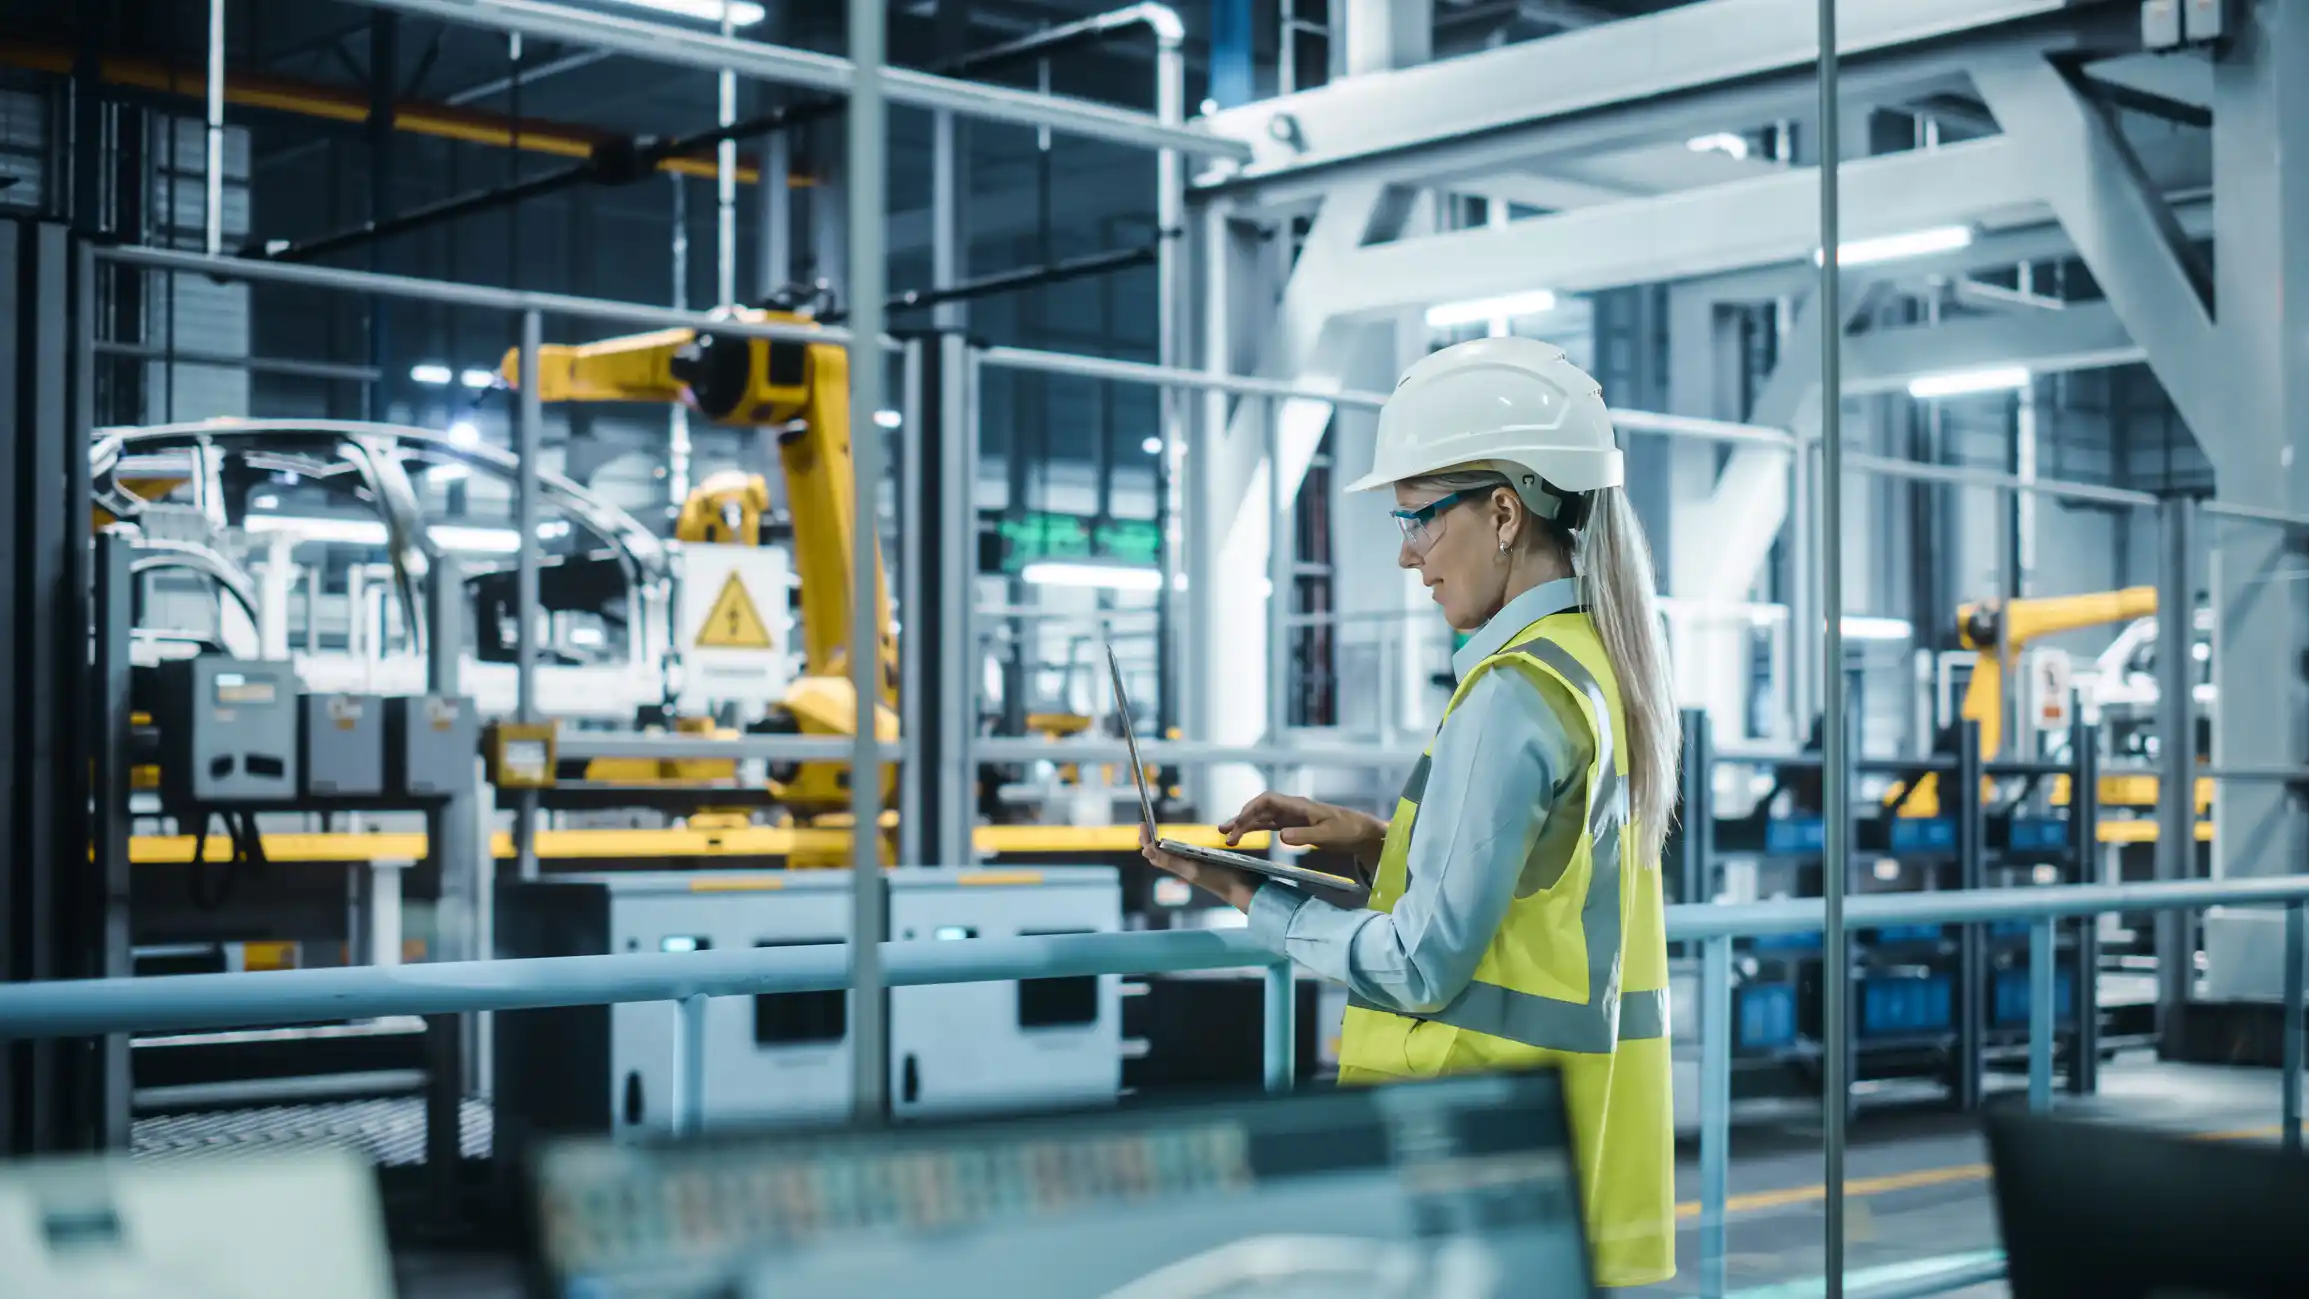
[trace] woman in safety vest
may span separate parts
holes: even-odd
[[[1402,566],[1417,572],[1465,643],[1452,657],[1459,683],[1390,820],[1269,791],[1219,828],[1235,843],[1247,831],[1278,830],[1283,842],[1353,855],[1371,889],[1364,909],[1349,909],[1230,868],[1181,860],[1147,846],[1148,860],[1244,910],[1257,940],[1351,991],[1340,1049],[1342,1083],[1360,1083],[1542,1063],[1561,1069],[1575,1138],[1596,1280],[1607,1286],[1650,1284],[1674,1275],[1673,1145],[1661,854],[1675,799],[1680,739],[1647,542],[1623,490],[1623,462],[1598,385],[1552,345],[1508,336],[1461,343],[1427,356],[1406,373],[1380,414],[1372,472],[1349,490],[1394,489]]]

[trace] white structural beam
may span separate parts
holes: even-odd
[[[856,70],[850,60],[838,56],[722,36],[716,33],[533,0],[360,0],[374,7],[629,55],[658,64],[731,72],[748,78],[842,94],[849,94]],[[1221,139],[1204,130],[1165,125],[1153,115],[1084,100],[1042,94],[893,67],[881,74],[888,98],[892,103],[1029,126],[1043,126],[1062,132],[1150,149],[1176,149],[1196,157],[1247,158],[1251,151],[1238,142]]]
[[[1917,378],[1996,366],[2021,366],[2036,374],[2061,373],[2138,363],[2146,359],[2146,350],[2133,342],[2115,311],[2105,304],[2084,304],[2057,311],[1984,316],[1927,327],[1886,330],[1856,335],[1847,339],[1844,388],[1847,398],[1905,390]],[[1815,370],[1810,398],[1817,402],[1817,374]]]
[[[1817,28],[1811,7],[1782,0],[1703,0],[1677,9],[1389,73],[1354,78],[1213,115],[1210,127],[1251,147],[1253,161],[1220,183],[1260,186],[1350,164],[1372,163],[1397,182],[1482,173],[1578,138],[1590,146],[1628,137],[1624,122],[1545,143],[1518,140],[1495,152],[1503,136],[1581,116],[1591,129],[1613,113],[1669,108],[1701,91],[1738,83],[1747,91],[1774,79],[1773,98],[1752,104],[1755,118],[1725,117],[1723,103],[1698,106],[1698,117],[1653,120],[1638,129],[1659,138],[1712,117],[1717,130],[1801,114],[1817,60]],[[2060,0],[1875,0],[1852,7],[1837,40],[1855,95],[1870,94],[1882,60],[1944,44],[1954,36],[2056,20],[2073,23],[2082,12],[2109,6]],[[2062,40],[2061,32],[2031,31],[2037,44]]]
[[[2112,138],[2095,109],[2050,65],[2040,60],[1989,61],[1974,71],[1976,85],[2007,132],[2006,140],[2038,185],[2110,301],[2149,354],[2149,364],[2184,417],[2200,433],[2220,427],[2220,384],[2213,361],[2214,331],[2210,310],[2168,241],[2163,198],[2143,184],[2129,151]]]
[[[1328,289],[1334,314],[1388,313],[1533,287],[1575,292],[1687,278],[1777,262],[1809,262],[1816,250],[1817,171],[1793,169],[1751,180],[1364,248]],[[2000,137],[1931,150],[1891,155],[1847,164],[1841,170],[1848,240],[2028,213],[2041,202],[2041,187],[2028,158]]]
[[[2264,0],[2240,9],[2237,37],[2214,69],[2215,297],[2219,310],[2217,353],[2226,420],[2217,428],[2191,424],[2215,465],[2218,496],[2225,503],[2300,515],[2309,504],[2309,373],[2301,352],[2309,330],[2309,79],[2309,15],[2296,0]],[[2214,727],[2215,766],[2295,769],[2309,759],[2309,690],[2304,684],[2302,646],[2309,641],[2309,568],[2298,537],[2268,526],[2225,517],[2215,524],[2212,580],[2216,627],[2215,681],[2221,701],[2252,700],[2253,706],[2222,708]],[[2272,875],[2299,871],[2309,845],[2298,800],[2280,785],[2230,781],[2217,788],[2216,870],[2227,875]],[[2271,991],[2279,986],[2280,961],[2263,966]]]

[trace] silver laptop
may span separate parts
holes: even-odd
[[[1163,851],[1186,859],[1245,870],[1303,888],[1312,887],[1359,893],[1363,886],[1354,879],[1232,851],[1199,846],[1157,837],[1154,846]],[[1109,643],[1107,650],[1117,710],[1121,717],[1132,772],[1142,809],[1143,823],[1150,837],[1159,834],[1144,764],[1137,749],[1130,706],[1115,652]]]

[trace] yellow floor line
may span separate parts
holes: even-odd
[[[1871,1177],[1848,1179],[1845,1189],[1846,1198],[1861,1198],[1926,1187],[1987,1180],[1991,1174],[1990,1166],[1982,1163],[1970,1163]],[[1816,1185],[1751,1192],[1729,1196],[1726,1206],[1727,1215],[1824,1202],[1825,1185]],[[2190,1139],[2208,1141],[2232,1141],[2276,1138],[2282,1132],[2278,1124],[2251,1128],[2192,1133]],[[1675,1206],[1678,1220],[1696,1218],[1702,1213],[1699,1201],[1685,1201]]]

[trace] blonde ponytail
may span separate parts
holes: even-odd
[[[1577,536],[1573,560],[1583,598],[1619,685],[1627,750],[1621,765],[1629,783],[1636,862],[1648,868],[1657,867],[1676,805],[1681,736],[1665,639],[1655,595],[1655,570],[1645,534],[1623,489],[1615,487],[1596,491],[1590,514]]]

